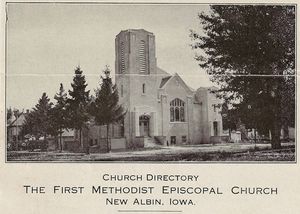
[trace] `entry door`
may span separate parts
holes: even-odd
[[[171,136],[171,145],[175,145],[176,143],[176,136]]]
[[[149,136],[149,117],[145,116],[141,116],[139,119],[139,126],[140,132],[140,136]]]
[[[144,128],[144,136],[149,136],[149,121],[144,121],[143,130]]]

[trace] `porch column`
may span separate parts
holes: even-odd
[[[139,123],[139,112],[135,112],[135,132],[136,130],[135,136],[140,136]]]
[[[151,116],[152,120],[153,132],[153,136],[158,136],[158,132],[157,121],[156,117],[157,119],[157,113],[156,112],[152,112]]]

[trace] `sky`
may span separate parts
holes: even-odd
[[[207,12],[210,8],[206,5],[132,5],[116,4],[112,5],[102,4],[51,4],[9,3],[7,9],[8,16],[7,31],[7,89],[6,106],[21,109],[31,109],[37,103],[43,92],[47,93],[52,102],[55,94],[59,89],[59,84],[63,83],[65,90],[71,89],[71,84],[76,66],[80,65],[92,94],[95,88],[99,86],[100,76],[105,65],[110,65],[114,74],[115,48],[115,37],[121,30],[132,29],[144,29],[155,34],[156,48],[157,66],[171,74],[178,73],[188,85],[195,89],[202,87],[212,86],[205,71],[200,68],[194,58],[195,52],[191,47],[192,41],[189,36],[190,28],[201,32],[201,27],[197,18],[197,14],[203,11]]]

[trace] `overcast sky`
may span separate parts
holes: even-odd
[[[105,65],[110,65],[114,73],[115,48],[114,39],[121,30],[142,28],[148,31],[153,32],[156,38],[156,51],[157,63],[159,67],[172,74],[176,72],[193,88],[211,85],[205,72],[201,70],[194,59],[194,50],[189,46],[192,42],[189,36],[189,29],[195,29],[201,31],[197,17],[198,12],[208,11],[208,6],[202,5],[115,5],[93,4],[12,4],[8,4],[7,49],[7,107],[15,107],[21,109],[32,108],[45,91],[52,100],[59,88],[59,84],[63,83],[66,90],[70,89],[75,67],[80,65],[85,74],[88,86],[92,94],[99,83],[99,77]]]

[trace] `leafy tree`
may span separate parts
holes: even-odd
[[[90,90],[86,91],[87,84],[86,83],[85,76],[82,74],[83,72],[79,66],[75,68],[75,75],[73,79],[73,83],[71,83],[72,89],[73,90],[69,90],[69,95],[71,96],[67,101],[68,106],[67,111],[67,113],[69,117],[69,125],[68,123],[69,128],[73,128],[77,130],[79,130],[79,138],[81,147],[83,148],[82,140],[81,137],[82,133],[82,129],[86,122],[88,121],[89,117],[87,110],[89,101],[89,94]]]
[[[218,84],[220,89],[216,93],[232,106],[240,115],[244,115],[243,122],[253,127],[270,129],[272,134],[272,148],[280,148],[280,131],[284,120],[295,118],[294,103],[295,65],[295,6],[264,6],[242,5],[213,5],[209,14],[200,13],[198,17],[204,32],[198,33],[191,30],[191,36],[194,40],[193,48],[201,50],[195,59],[199,62],[200,67],[204,68],[210,76],[212,81]],[[288,108],[281,108],[285,104]]]
[[[94,116],[96,124],[101,125],[106,125],[107,129],[106,135],[107,147],[108,152],[110,151],[109,130],[109,125],[116,123],[124,119],[125,112],[122,106],[118,104],[119,99],[118,92],[116,85],[112,83],[112,80],[110,76],[110,70],[108,66],[106,66],[103,72],[105,77],[101,76],[102,83],[100,84],[100,88],[96,90],[96,96],[95,100],[91,103],[90,112],[92,116]]]
[[[54,97],[55,100],[57,101],[52,111],[52,123],[53,131],[58,134],[59,134],[59,150],[62,151],[62,137],[63,129],[66,128],[67,128],[67,113],[66,109],[67,105],[67,95],[63,87],[63,85],[61,82],[60,86],[59,91]]]

